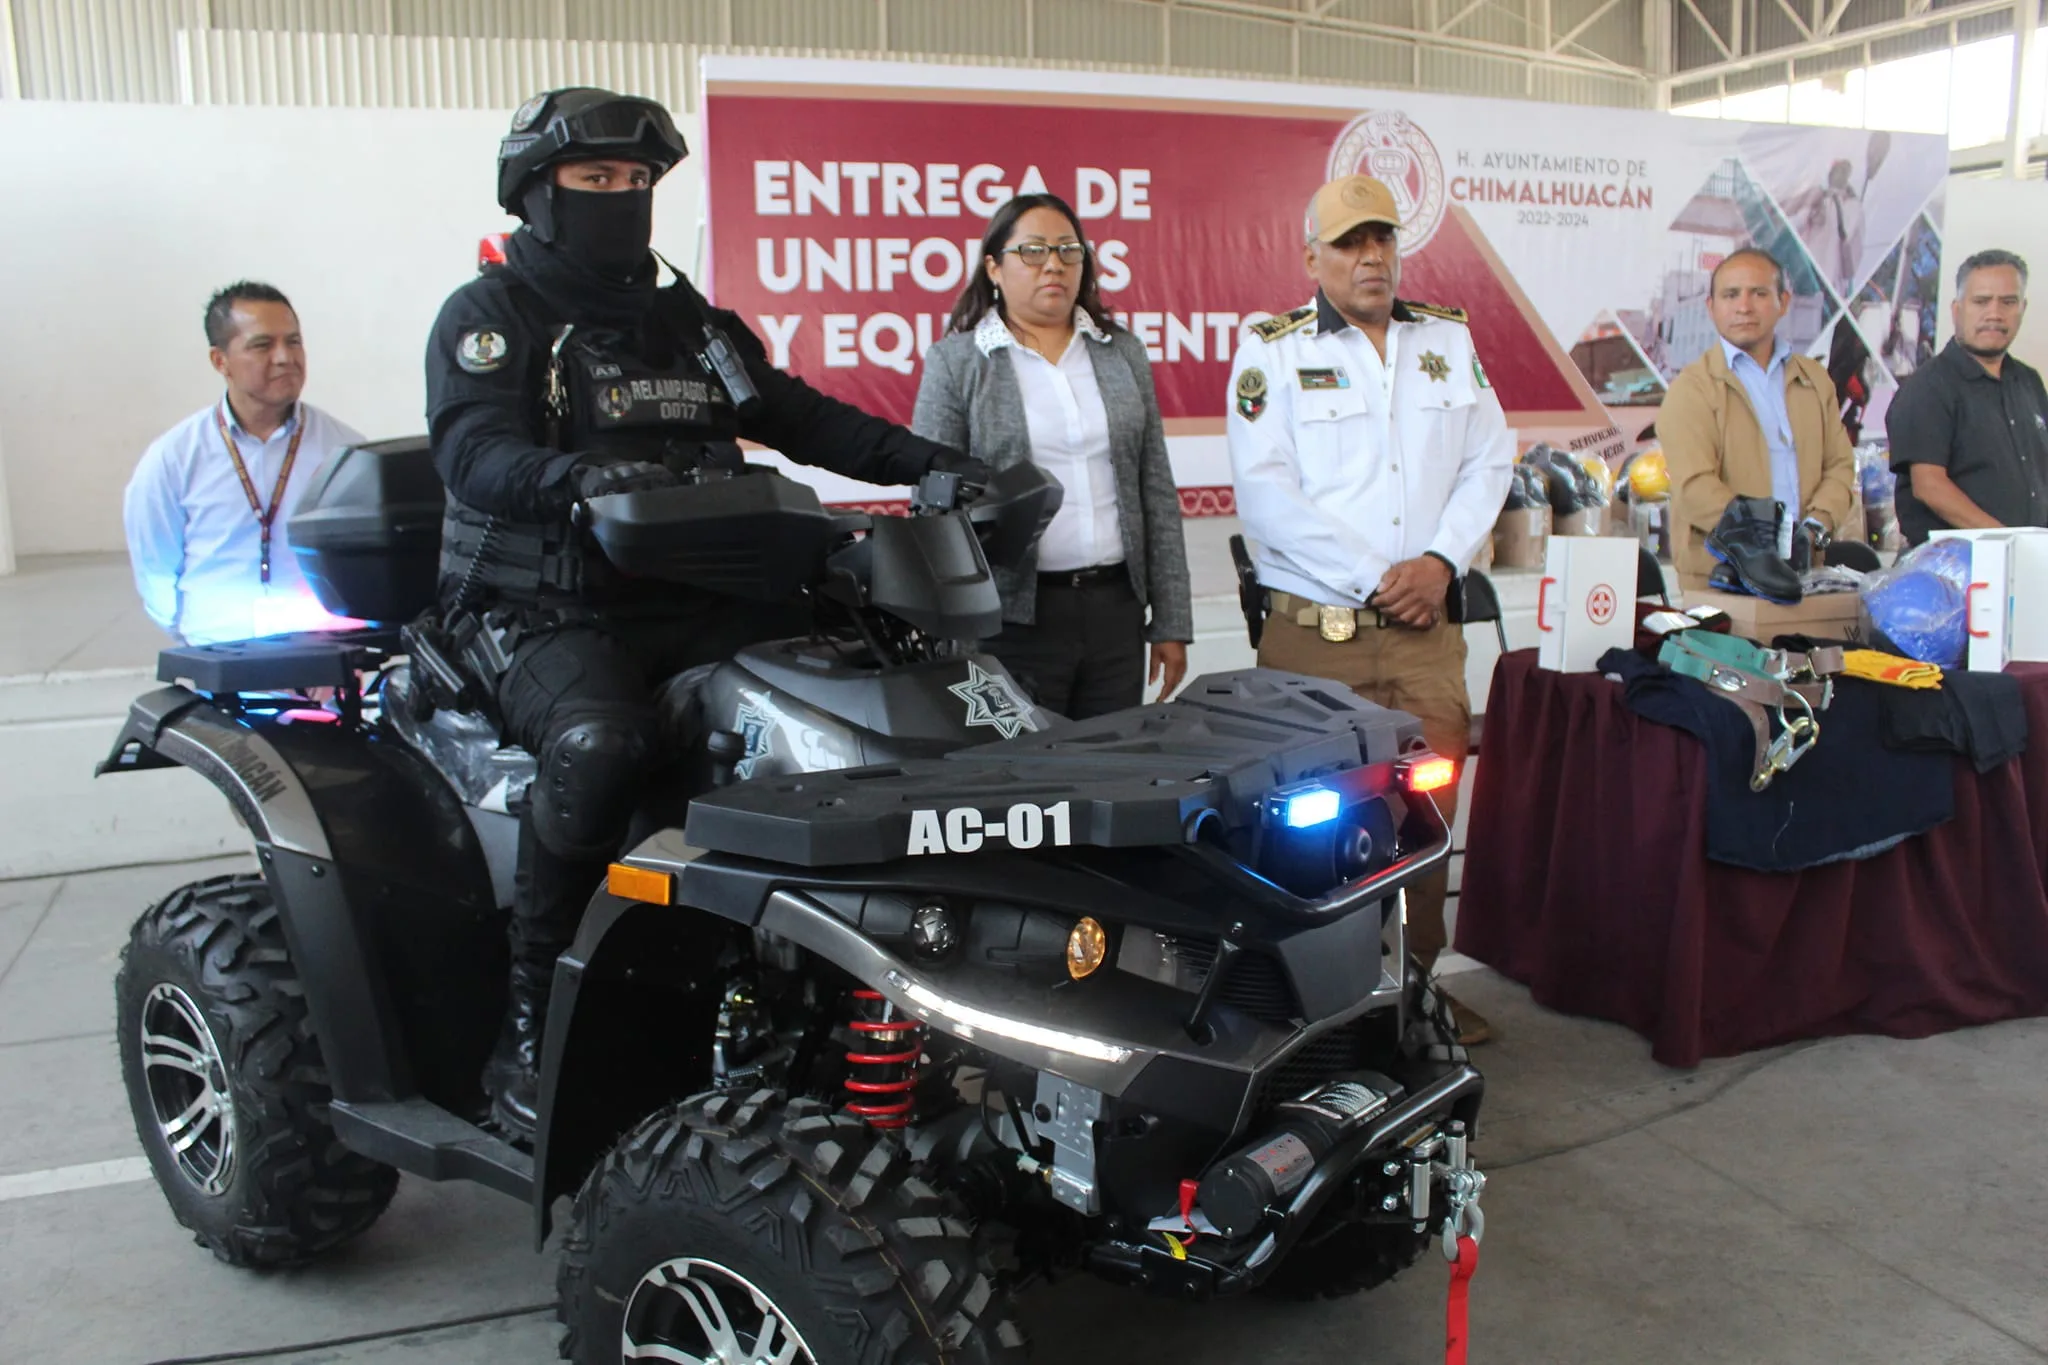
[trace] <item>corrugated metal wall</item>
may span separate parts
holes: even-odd
[[[1291,19],[1306,0],[1201,0],[1167,6],[1159,0],[4,0],[12,31],[0,36],[0,93],[42,99],[506,106],[540,84],[563,79],[617,80],[694,105],[688,75],[700,50],[873,55],[1201,72],[1634,105],[1650,103],[1648,83],[1478,51],[1341,26],[1443,24],[1464,12],[1450,35],[1512,47],[1541,46],[1538,0],[1487,0],[1467,12],[1467,0],[1338,0],[1321,14],[1340,28],[1297,28]],[[1641,66],[1641,4],[1624,0],[1578,37],[1568,52]],[[1555,36],[1595,9],[1602,0],[1549,0]]]

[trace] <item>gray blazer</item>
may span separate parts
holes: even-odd
[[[1124,558],[1137,598],[1150,609],[1146,641],[1192,641],[1191,593],[1178,494],[1169,462],[1155,388],[1143,342],[1120,327],[1107,345],[1077,336],[1092,360],[1108,421]],[[970,331],[945,336],[928,350],[911,426],[915,433],[980,458],[999,470],[1031,459],[1031,447],[1022,396],[1007,347],[984,356]],[[1019,570],[996,570],[1005,621],[1028,625],[1035,620],[1036,550]]]

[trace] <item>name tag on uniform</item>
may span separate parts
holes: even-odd
[[[1341,368],[1297,368],[1298,386],[1305,391],[1345,389],[1349,387],[1349,378]]]

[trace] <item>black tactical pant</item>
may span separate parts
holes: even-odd
[[[691,667],[726,659],[749,643],[807,633],[808,621],[800,612],[717,596],[679,593],[660,613],[538,628],[520,639],[496,690],[505,741],[529,749],[540,763],[521,821],[511,938],[514,964],[546,981],[555,959],[571,944],[583,910],[616,855],[649,782],[666,759],[655,695],[665,681]],[[564,781],[565,735],[604,734],[614,742],[610,758],[596,771],[600,784],[580,783],[575,793],[580,853],[566,853],[536,832],[535,809],[555,795],[548,786]]]
[[[1120,574],[1112,581],[1075,587],[1058,583],[1055,576],[1042,576],[1037,587],[1033,624],[1005,623],[1000,633],[983,644],[1011,673],[1040,706],[1069,719],[1084,719],[1139,705],[1143,700],[1148,652],[1144,637],[1147,613],[1127,579]]]

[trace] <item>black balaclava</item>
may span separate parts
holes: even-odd
[[[525,217],[535,237],[613,281],[628,284],[649,264],[652,226],[652,190],[646,189],[607,192],[570,189],[544,180],[528,188]]]

